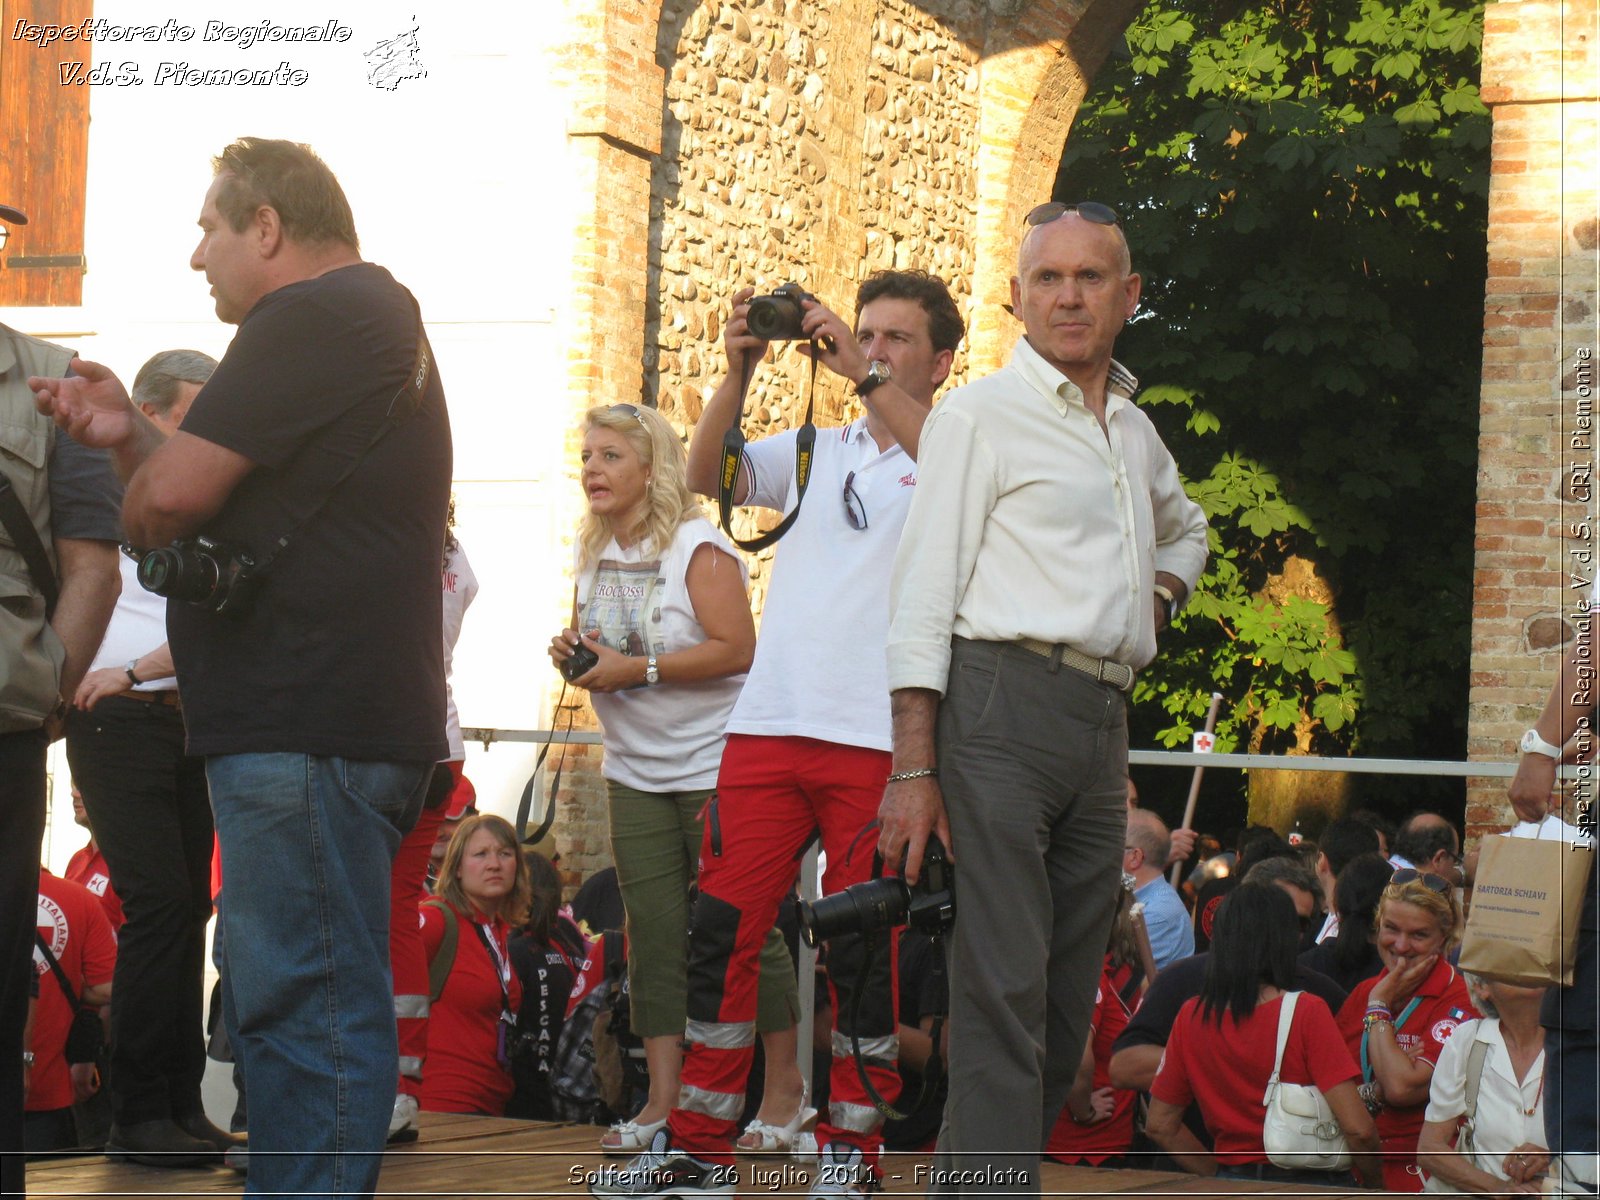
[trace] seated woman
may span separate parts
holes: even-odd
[[[1319,972],[1336,982],[1347,992],[1382,969],[1383,965],[1376,946],[1375,919],[1377,907],[1394,868],[1384,857],[1376,853],[1367,853],[1351,859],[1340,873],[1335,888],[1335,905],[1340,923],[1337,935],[1302,952],[1298,959],[1302,966]]]
[[[437,898],[421,904],[422,936],[431,968],[442,953],[452,955],[442,989],[431,1004],[428,1049],[419,1103],[423,1111],[502,1115],[515,1087],[509,1057],[515,1042],[517,1012],[521,1002],[521,986],[511,965],[509,930],[526,920],[530,901],[529,873],[511,824],[496,815],[479,814],[461,821],[445,853],[435,890]]]
[[[650,1091],[643,1109],[602,1136],[602,1152],[630,1156],[646,1148],[677,1102],[686,1023],[689,896],[702,848],[703,813],[716,785],[726,724],[754,653],[755,635],[743,564],[686,487],[683,444],[668,422],[652,409],[621,403],[586,412],[580,475],[589,507],[577,537],[574,623],[551,639],[550,657],[563,670],[580,650],[593,661],[573,681],[587,690],[602,727],[612,850],[626,915],[631,1026],[644,1043]],[[766,1056],[766,1098],[746,1145],[755,1149],[788,1148],[808,1114],[797,1058],[798,999],[793,962],[775,930],[762,951],[757,1023]]]
[[[1289,895],[1274,884],[1243,883],[1225,898],[1216,915],[1202,993],[1181,1008],[1152,1087],[1146,1132],[1187,1171],[1224,1178],[1347,1187],[1349,1173],[1280,1168],[1270,1162],[1264,1148],[1265,1090],[1273,1069],[1282,999],[1295,984],[1298,918]],[[1341,1043],[1329,1008],[1319,997],[1301,991],[1284,1051],[1280,1079],[1286,1083],[1313,1085],[1323,1093],[1351,1149],[1355,1170],[1364,1185],[1375,1186],[1382,1172],[1375,1155],[1378,1136],[1357,1092],[1358,1068]],[[1214,1141],[1215,1153],[1210,1155],[1182,1120],[1186,1105],[1197,1102]]]
[[[1538,1017],[1545,990],[1488,981],[1466,974],[1470,994],[1484,1018],[1463,1023],[1446,1044],[1434,1072],[1417,1155],[1419,1166],[1430,1175],[1425,1191],[1462,1192],[1500,1196],[1542,1193],[1550,1156],[1545,1141],[1543,1108],[1544,1032]]]
[[[1460,1023],[1477,1016],[1464,981],[1444,956],[1460,939],[1463,920],[1450,883],[1439,876],[1404,867],[1394,872],[1379,904],[1376,922],[1378,951],[1385,969],[1354,987],[1337,1017],[1339,1028],[1362,1071],[1361,1091],[1368,1110],[1374,1114],[1384,1154],[1384,1187],[1393,1192],[1420,1192],[1423,1182],[1415,1157],[1434,1070],[1446,1043]]]

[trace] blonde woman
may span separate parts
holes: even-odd
[[[1461,975],[1445,957],[1462,936],[1462,916],[1450,882],[1439,875],[1407,867],[1394,872],[1380,899],[1374,925],[1383,971],[1355,986],[1337,1016],[1338,1027],[1362,1069],[1361,1093],[1376,1122],[1384,1157],[1384,1187],[1391,1192],[1420,1192],[1423,1186],[1416,1156],[1433,1074],[1445,1045],[1459,1025],[1478,1016]]]
[[[702,512],[685,484],[683,445],[666,420],[649,408],[621,404],[590,409],[585,418],[580,477],[588,505],[576,548],[574,623],[551,640],[550,658],[562,668],[582,646],[596,661],[573,681],[588,690],[603,731],[613,853],[627,921],[632,1030],[643,1039],[651,1087],[643,1110],[612,1127],[600,1141],[603,1152],[628,1156],[646,1148],[677,1101],[686,1020],[688,899],[702,845],[703,815],[715,787],[726,722],[755,651],[744,564]],[[765,1042],[768,1092],[800,1093],[794,1026],[798,1007],[793,963],[775,930],[762,953],[758,1028]],[[717,853],[714,836],[705,852]]]

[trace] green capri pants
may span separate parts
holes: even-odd
[[[702,812],[712,791],[648,793],[607,780],[611,845],[627,922],[631,1028],[640,1037],[682,1035],[686,1026],[689,890],[695,880],[702,839]],[[779,930],[770,930],[759,957],[757,1028],[762,1033],[785,1030],[797,1024],[799,1009],[795,966]]]

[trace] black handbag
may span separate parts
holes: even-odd
[[[98,1009],[83,1006],[44,938],[35,929],[35,940],[58,983],[73,1009],[74,1017],[65,1043],[65,1059],[70,1064],[95,1063],[102,1059],[104,1048],[104,1030]]]

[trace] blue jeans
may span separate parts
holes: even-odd
[[[402,836],[418,816],[432,764],[360,761],[288,752],[210,756],[206,767],[222,854],[223,899],[220,911],[228,957],[223,981],[237,1018],[235,1053],[244,1072],[250,1121],[250,1162],[246,1194],[371,1195],[377,1181],[397,1080],[397,1046],[388,958],[390,865]]]

